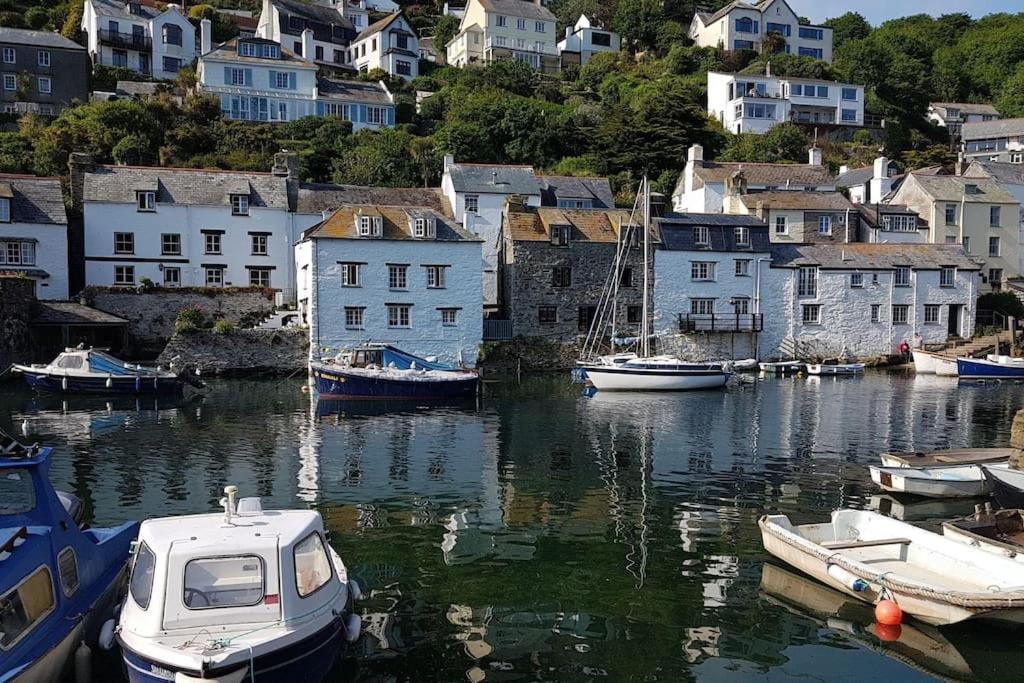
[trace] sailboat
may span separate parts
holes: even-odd
[[[718,363],[691,363],[672,356],[662,355],[652,356],[650,352],[650,289],[649,264],[651,255],[650,232],[650,193],[649,180],[645,177],[636,204],[642,204],[643,222],[643,295],[637,355],[615,354],[608,356],[599,356],[594,352],[603,334],[603,313],[595,316],[584,349],[584,357],[581,364],[588,382],[598,390],[641,391],[679,391],[723,387],[731,374]],[[602,309],[611,309],[611,337],[613,346],[617,337],[615,327],[616,302],[621,269],[626,261],[625,255],[632,240],[624,238],[624,231],[620,230],[619,243],[613,270],[601,299]],[[635,204],[633,214],[638,210]]]

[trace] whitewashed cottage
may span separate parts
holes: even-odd
[[[59,178],[6,174],[0,174],[0,273],[15,273],[31,278],[35,283],[35,296],[41,300],[63,300],[69,297],[68,223]]]
[[[353,41],[351,49],[351,64],[359,71],[364,73],[378,68],[406,80],[412,80],[418,76],[419,45],[416,31],[402,13],[396,12],[372,24],[360,32]]]

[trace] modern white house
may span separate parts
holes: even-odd
[[[125,2],[114,0],[85,0],[80,28],[87,35],[87,48],[94,64],[127,68],[157,79],[174,79],[181,67],[189,65],[196,58],[196,37],[194,29],[179,4],[168,4],[163,10],[153,4],[132,0]]]
[[[556,17],[540,0],[469,0],[460,24],[460,31],[446,46],[448,65],[460,67],[475,64],[481,65],[501,60],[512,59],[523,62],[544,73],[556,73],[560,70]]]
[[[561,59],[562,68],[571,65],[581,66],[587,63],[592,56],[604,52],[616,53],[620,51],[621,41],[619,34],[595,24],[585,15],[581,15],[574,25],[565,29],[565,37],[557,43]]]
[[[967,123],[962,124],[960,136],[962,152],[965,158],[1019,164],[1024,163],[1024,118],[1016,118]]]
[[[951,138],[959,138],[962,125],[966,123],[986,122],[1000,119],[1002,115],[990,104],[960,103],[942,102],[933,102],[928,105],[926,118],[939,126],[947,129]]]
[[[714,13],[697,11],[689,28],[689,36],[700,47],[719,47],[729,50],[761,50],[762,42],[771,34],[776,34],[784,40],[783,53],[804,56],[832,63],[833,30],[827,27],[802,24],[798,16],[784,0],[762,0],[748,3],[741,0],[733,0]]]
[[[368,26],[368,12],[365,4],[355,4],[342,0],[335,5],[329,3],[303,2],[299,0],[264,0],[256,30],[256,36],[276,42],[296,55],[328,66],[345,67],[351,61],[347,49],[358,32]],[[303,38],[303,34],[307,29],[312,31],[312,39]]]
[[[755,75],[708,72],[708,113],[721,122],[726,129],[733,133],[764,133],[777,124],[787,122],[860,127],[865,123],[863,86],[830,81],[773,76],[769,74],[762,76]]]
[[[855,204],[877,203],[882,201],[893,190],[893,178],[896,170],[891,167],[888,157],[881,156],[876,158],[871,166],[852,169],[846,166],[840,166],[836,183],[837,189],[846,190],[851,201]]]
[[[359,71],[364,73],[374,69],[381,69],[392,75],[411,80],[418,76],[419,45],[416,31],[402,13],[397,12],[372,24],[360,32],[353,41],[351,48],[351,64]]]
[[[703,146],[696,144],[689,148],[685,167],[672,193],[672,209],[679,213],[722,213],[727,180],[738,171],[743,171],[747,191],[778,190],[835,191],[837,181],[823,164],[821,149],[816,147],[809,149],[809,164],[789,164],[704,161]]]
[[[14,273],[26,276],[35,281],[35,296],[41,300],[63,300],[69,298],[69,267],[68,222],[59,178],[8,174],[0,174],[0,273],[7,274]]]
[[[328,218],[305,231],[295,247],[300,315],[309,327],[311,357],[336,354],[341,347],[367,341],[391,343],[414,355],[433,356],[448,362],[475,366],[483,332],[483,298],[480,274],[481,252],[480,240],[431,206],[392,206],[369,204],[346,204],[332,213]]]

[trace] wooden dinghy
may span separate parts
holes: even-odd
[[[962,465],[985,464],[994,464],[1008,461],[1016,449],[1008,448],[969,448],[924,452],[884,452],[880,454],[881,463],[883,467],[945,467]]]
[[[853,510],[839,510],[832,513],[831,522],[794,526],[785,515],[765,515],[759,521],[765,551],[829,586],[868,603],[875,604],[883,599],[895,599],[905,614],[934,625],[954,624],[972,619],[985,619],[1017,624],[1024,623],[1024,565],[1008,558],[980,550],[876,513]]]
[[[981,467],[977,465],[965,465],[961,466],[920,468],[916,467],[869,467],[872,480],[885,491],[935,498],[962,498],[983,496],[989,492],[989,486]]]
[[[1000,507],[1006,509],[1019,509],[1024,508],[1024,471],[1013,469],[1003,465],[991,466],[986,465],[982,467],[983,474],[989,483],[992,493]]]
[[[976,506],[974,514],[942,523],[943,534],[948,538],[991,552],[1024,562],[1024,510],[1018,509],[993,510],[990,504]]]

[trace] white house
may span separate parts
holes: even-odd
[[[367,26],[368,16],[366,5],[350,3],[344,0],[335,5],[293,0],[263,0],[262,7],[255,36],[276,42],[296,55],[326,65],[345,67],[350,62],[348,48],[358,32]],[[303,38],[303,32],[308,29],[312,32],[312,39]],[[357,26],[356,20],[364,22]]]
[[[990,104],[934,102],[928,104],[926,118],[941,127],[946,127],[951,138],[958,138],[963,124],[997,120],[1001,118],[999,112]]]
[[[281,289],[286,299],[294,299],[293,230],[288,198],[288,179],[297,169],[286,164],[283,155],[277,155],[273,172],[264,173],[128,166],[95,166],[82,177],[86,285],[138,286],[144,277],[161,287],[187,286],[202,287],[254,286]]]
[[[482,338],[482,285],[480,275],[481,241],[431,206],[392,206],[369,204],[343,205],[325,220],[305,231],[295,248],[300,314],[309,327],[311,357],[336,353],[341,347],[369,340],[392,343],[410,353],[474,366]]]
[[[382,69],[388,73],[410,81],[418,75],[419,46],[416,31],[401,12],[397,12],[374,23],[359,33],[354,40],[351,47],[351,64],[360,72],[365,72],[375,69]]]
[[[68,223],[59,178],[6,174],[0,174],[0,273],[19,273],[34,280],[36,297],[41,300],[63,300],[69,297]]]
[[[846,166],[841,166],[836,181],[836,188],[847,190],[850,200],[855,204],[881,202],[892,191],[894,171],[886,157],[881,156],[876,158],[871,166],[861,168],[851,169]]]
[[[87,48],[94,64],[128,68],[156,79],[174,79],[181,67],[189,65],[196,56],[196,32],[179,5],[169,4],[162,10],[153,5],[135,1],[123,2],[116,0],[85,0],[80,28],[87,34]]]
[[[821,150],[817,147],[809,149],[809,164],[789,164],[704,161],[703,146],[696,144],[689,147],[686,165],[672,194],[672,206],[674,211],[681,213],[722,213],[727,181],[735,172],[742,170],[748,191],[788,189],[793,190],[832,191],[836,189],[835,180],[823,163]]]
[[[981,159],[990,161],[1020,164],[1024,163],[1024,118],[1017,118],[966,123],[961,125],[961,140],[962,152],[967,159]]]
[[[868,243],[927,243],[930,229],[928,223],[922,219],[917,212],[907,206],[889,203],[861,203],[856,205],[859,215],[859,229],[856,241]]]
[[[752,3],[735,0],[713,13],[697,11],[689,28],[689,35],[700,47],[719,47],[729,50],[760,50],[762,43],[769,34],[776,34],[785,40],[783,51],[788,54],[805,56],[832,63],[833,30],[827,27],[801,24],[798,17],[784,0],[762,0]]]
[[[1024,245],[1024,165],[975,160],[970,163],[963,173],[964,177],[981,177],[988,178],[998,183],[1002,189],[1009,193],[1021,206],[1019,213],[1021,230],[1019,243]],[[1024,273],[1024,250],[1019,254],[1020,268],[1018,272]]]
[[[561,58],[562,67],[572,64],[579,66],[587,63],[593,55],[603,52],[619,52],[621,45],[620,35],[594,23],[585,15],[581,15],[574,25],[565,29],[565,36],[558,44],[558,48]]]
[[[851,126],[863,126],[865,121],[864,112],[864,86],[829,81],[788,77],[765,76],[708,72],[708,113],[720,121],[727,130],[734,133],[764,133],[777,124],[787,122]]]
[[[447,44],[447,64],[462,67],[472,64],[483,64],[506,59],[521,61],[544,73],[558,73],[560,65],[556,31],[556,16],[539,0],[469,0],[460,24],[460,32]]]

